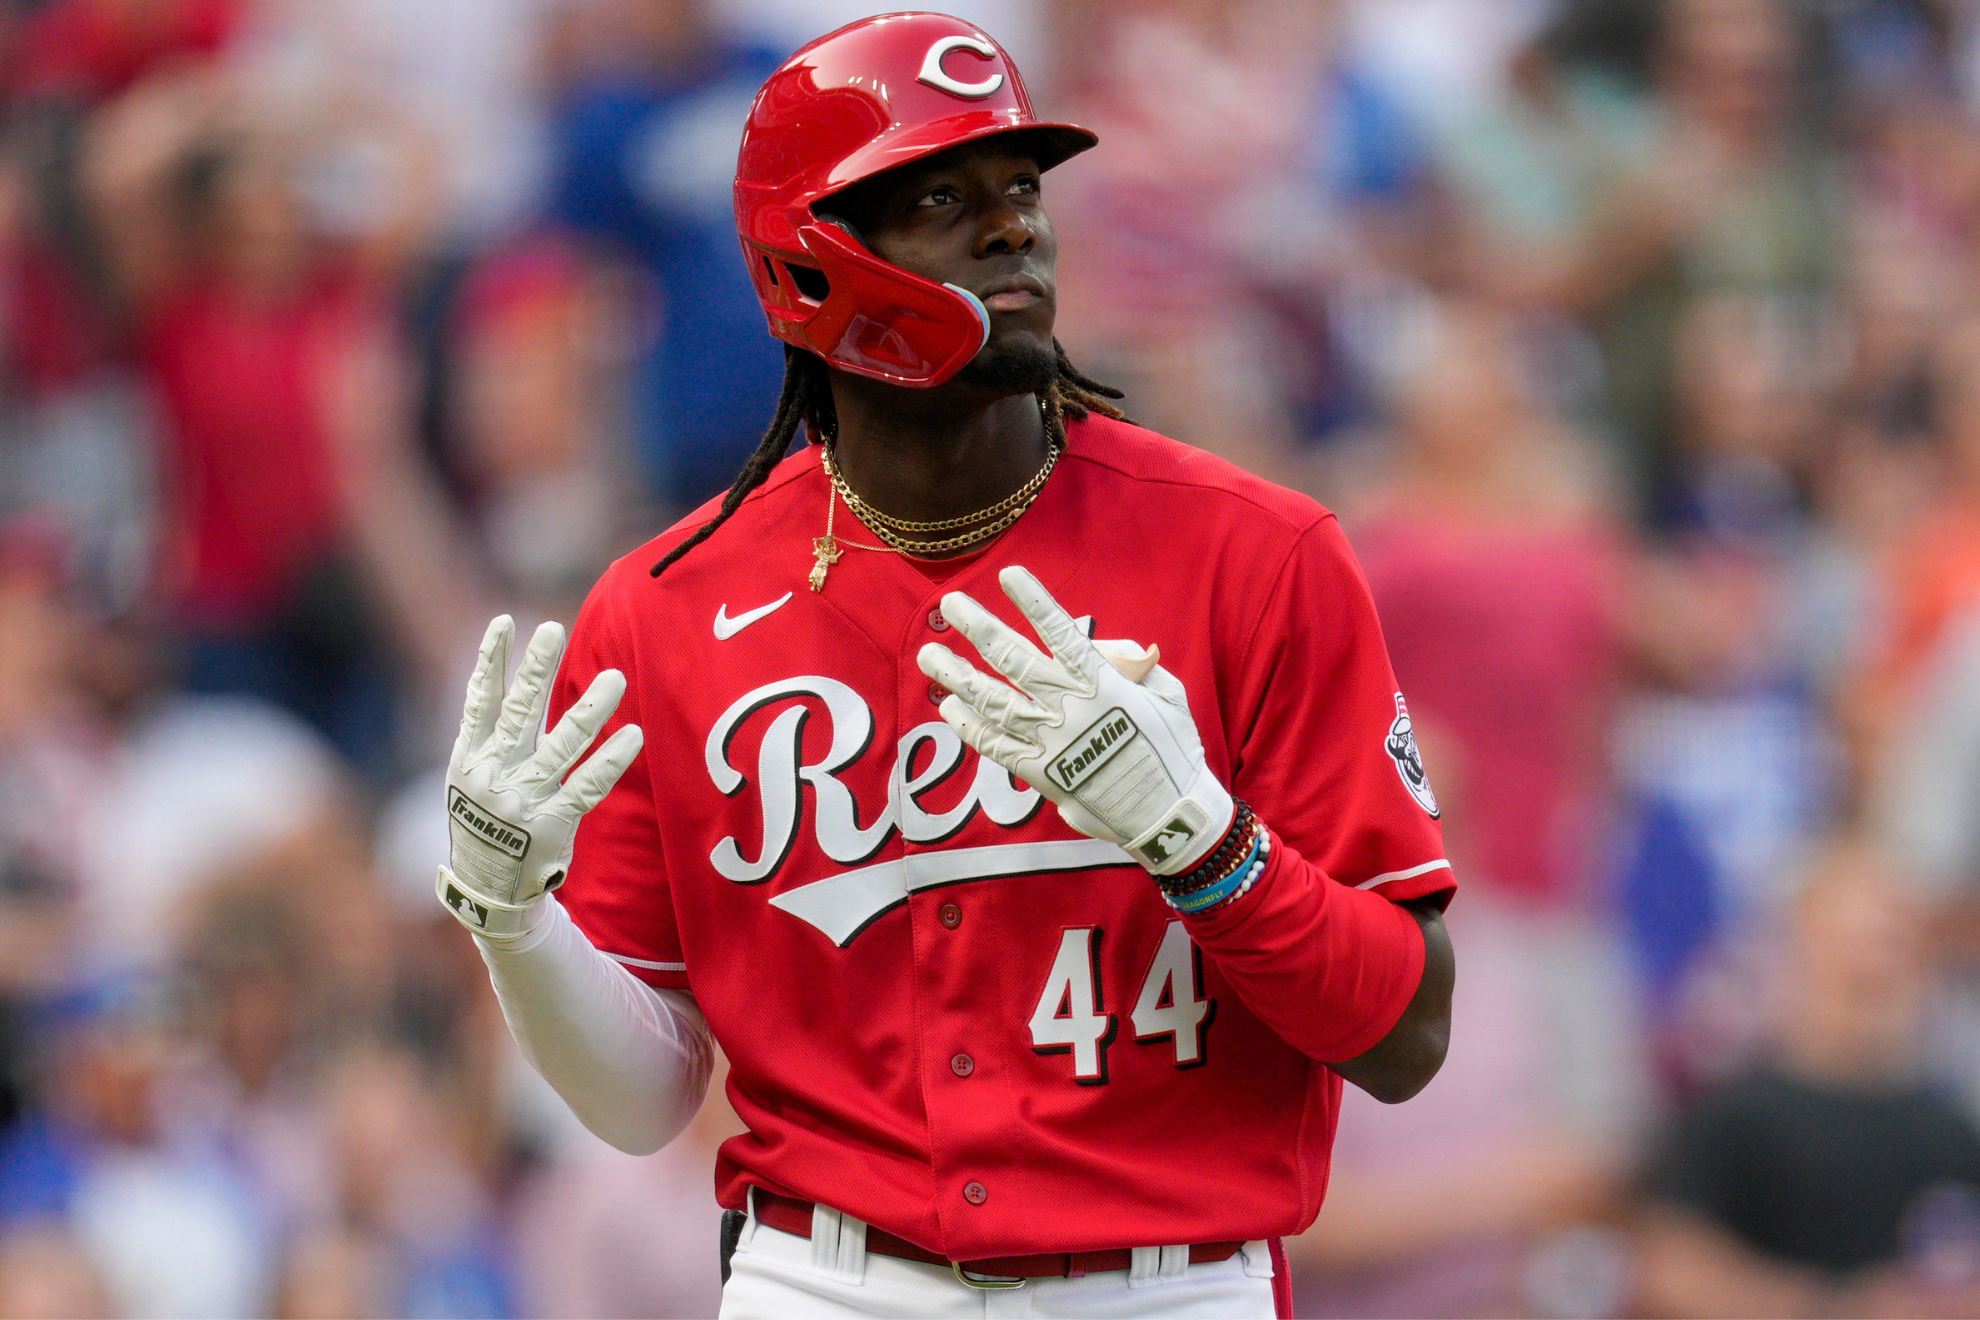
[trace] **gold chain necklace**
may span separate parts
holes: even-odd
[[[963,548],[987,539],[1007,527],[1028,508],[1053,470],[1060,451],[1053,445],[1040,471],[1013,496],[974,514],[936,524],[913,524],[891,519],[879,522],[868,515],[875,511],[842,478],[828,448],[823,458],[823,465],[839,496],[862,522],[891,548],[907,553],[938,553]],[[953,537],[929,541],[907,538],[897,530],[900,526],[934,528],[978,523],[990,518],[988,523]]]
[[[1057,446],[1048,441],[1050,451],[1044,465],[1025,485],[996,504],[970,514],[939,520],[919,522],[895,518],[876,509],[849,487],[838,472],[829,450],[825,459],[826,470],[853,513],[877,534],[882,528],[900,533],[934,532],[968,527],[999,517],[1030,502],[1049,476],[1057,456]]]
[[[1014,524],[1034,502],[1055,467],[1063,448],[1057,441],[1047,439],[1050,446],[1046,462],[1026,485],[995,505],[963,517],[920,523],[891,518],[874,509],[851,489],[837,470],[830,445],[824,446],[820,460],[830,482],[826,534],[813,540],[815,562],[808,578],[813,592],[822,592],[829,567],[837,562],[846,548],[926,556],[963,549],[990,540]],[[838,541],[834,534],[834,517],[838,500],[843,499],[859,521],[885,543],[879,547]],[[934,541],[910,540],[895,529],[940,530],[982,522],[985,518],[993,520],[956,536]]]

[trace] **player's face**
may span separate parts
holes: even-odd
[[[1056,317],[1056,239],[1041,202],[1040,169],[1018,142],[995,138],[964,145],[878,176],[819,207],[851,221],[872,253],[919,276],[972,291],[982,300],[990,316],[991,337],[962,375],[981,384],[997,384],[1016,392],[1040,388],[1050,378],[1053,361],[1052,332]]]

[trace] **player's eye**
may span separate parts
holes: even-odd
[[[1040,191],[1040,182],[1036,176],[1027,174],[1019,176],[1006,189],[1006,195],[1013,196],[1037,196]]]
[[[934,207],[955,204],[962,200],[960,190],[948,185],[941,185],[926,192],[914,203],[918,207]]]

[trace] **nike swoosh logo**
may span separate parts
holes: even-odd
[[[775,611],[792,599],[794,592],[786,592],[785,595],[770,603],[733,617],[727,616],[725,603],[719,607],[713,623],[713,633],[718,640],[727,640],[748,626]]]

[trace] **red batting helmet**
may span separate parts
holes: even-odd
[[[953,285],[937,284],[877,258],[844,228],[820,219],[815,204],[863,179],[969,141],[1004,133],[1025,133],[1042,169],[1050,168],[1098,141],[1087,129],[1037,120],[1014,63],[996,42],[972,24],[938,13],[900,13],[862,19],[805,46],[770,77],[752,104],[739,155],[734,197],[737,224],[750,272],[774,336],[818,354],[840,369],[902,385],[929,387],[945,382],[980,350],[990,333],[987,311],[974,295]]]

